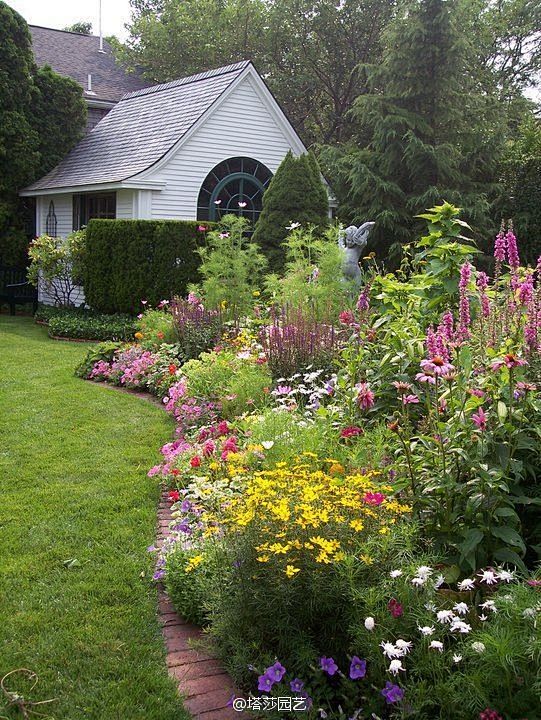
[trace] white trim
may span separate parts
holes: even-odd
[[[53,188],[30,190],[20,190],[19,196],[37,196],[35,197],[50,195],[75,193],[92,192],[100,192],[106,190],[135,189],[144,190],[163,190],[166,186],[165,182],[152,181],[144,179],[131,180],[96,184],[79,185]]]
[[[177,152],[181,146],[188,142],[191,137],[195,134],[211,115],[226,101],[229,96],[247,77],[254,78],[257,86],[252,86],[273,117],[273,118],[284,134],[294,152],[298,155],[307,152],[307,149],[254,67],[251,62],[196,121],[180,139],[167,151],[165,155],[150,167],[133,176],[132,179],[146,179],[161,170]]]
[[[141,190],[134,191],[133,196],[133,211],[132,215],[133,219],[151,219],[152,215],[152,190],[143,189]]]

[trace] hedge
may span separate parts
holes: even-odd
[[[141,300],[145,299],[153,306],[161,300],[184,294],[189,284],[200,280],[198,271],[200,260],[197,250],[204,242],[205,233],[199,227],[212,228],[212,224],[205,222],[165,220],[113,220],[91,219],[88,224],[83,279],[86,302],[94,309],[106,313],[122,312],[135,314],[141,310]]]

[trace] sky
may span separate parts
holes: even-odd
[[[94,35],[98,33],[99,0],[7,0],[7,4],[23,16],[28,23],[52,28],[61,29],[78,21],[92,21]],[[130,20],[130,7],[129,0],[102,0],[102,27],[104,36],[115,35],[122,40],[126,39],[127,34],[123,25]]]

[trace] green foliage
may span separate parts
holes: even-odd
[[[200,230],[201,223],[186,221],[105,220],[92,219],[89,223],[87,231],[87,243],[83,281],[86,300],[92,308],[105,312],[123,312],[134,313],[141,309],[141,300],[146,300],[152,305],[157,305],[160,301],[185,292],[188,284],[198,279],[198,259],[197,250],[203,241],[204,232]]]
[[[186,567],[191,557],[195,555],[194,551],[178,549],[168,557],[165,586],[171,601],[182,618],[203,627],[207,621],[206,612],[207,590],[209,581],[214,569],[207,562],[186,573]]]
[[[92,23],[85,21],[80,21],[72,24],[64,28],[65,31],[67,31],[84,35],[92,35]]]
[[[122,344],[119,342],[109,341],[107,342],[103,342],[96,346],[89,348],[85,357],[76,368],[74,372],[76,376],[85,379],[89,377],[91,371],[96,363],[101,361],[108,362],[112,362],[116,352],[121,348]]]
[[[221,308],[225,314],[233,318],[238,318],[242,313],[246,313],[253,303],[253,293],[257,291],[262,272],[266,265],[266,261],[257,244],[245,235],[250,225],[245,218],[227,214],[220,224],[220,229],[209,232],[206,239],[206,246],[198,250],[201,260],[199,271],[202,278],[201,289],[206,305],[212,309]]]
[[[221,407],[221,415],[227,419],[233,418],[255,407],[261,406],[264,402],[266,397],[265,390],[269,387],[271,380],[268,370],[265,365],[258,364],[252,360],[241,359],[232,353],[226,351],[218,353],[213,352],[202,353],[199,360],[191,360],[183,365],[182,372],[187,379],[190,394],[197,398],[202,398],[218,403]]]
[[[294,221],[304,225],[313,224],[322,229],[328,225],[328,197],[314,159],[305,154],[297,158],[289,151],[280,165],[263,197],[263,208],[253,235],[253,240],[260,245],[268,259],[272,270],[278,271],[283,268],[285,256],[282,245],[288,234],[288,228]]]
[[[338,229],[335,225],[322,234],[316,231],[315,226],[310,225],[306,228],[301,227],[291,230],[284,243],[286,260],[284,277],[273,274],[266,277],[265,284],[267,294],[274,304],[281,306],[293,306],[320,320],[336,321],[339,313],[353,296],[352,288],[343,280],[342,269],[343,253],[338,244]]]
[[[65,238],[55,238],[45,235],[41,235],[33,240],[28,251],[30,262],[28,273],[28,281],[37,287],[40,282],[47,293],[53,298],[56,305],[69,307],[74,305],[74,297],[78,292],[77,283],[83,257],[85,256],[85,231],[78,231],[72,233]]]
[[[149,350],[157,350],[163,343],[173,344],[178,342],[178,335],[172,314],[166,310],[150,308],[144,312],[137,322],[137,338],[142,347]]]
[[[97,313],[75,313],[58,314],[50,318],[48,323],[50,336],[97,341],[105,340],[122,341],[132,341],[136,326],[134,320],[130,316],[114,315],[105,315]]]

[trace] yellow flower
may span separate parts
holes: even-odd
[[[386,526],[382,526],[379,531],[379,534],[388,534],[389,532],[389,528]]]
[[[143,339],[144,336],[142,332],[136,332],[134,336],[137,340]]]
[[[345,470],[345,469],[343,465],[339,463],[334,463],[330,466],[329,471],[329,473],[331,476],[344,474]]]
[[[363,530],[364,526],[363,522],[359,519],[355,519],[349,522],[349,524],[351,528],[357,532],[359,532]]]
[[[190,572],[200,565],[203,560],[203,555],[199,554],[192,557],[188,562],[185,568],[186,573]]]
[[[269,561],[270,557],[269,555],[261,555],[256,558],[258,562],[265,563]]]
[[[261,295],[260,291],[256,290],[257,291],[253,291],[253,297],[259,297]]]
[[[291,565],[287,565],[285,572],[288,578],[292,578],[296,573],[300,572],[300,569],[295,567]]]
[[[374,561],[373,560],[370,556],[363,554],[360,557],[360,558],[366,565],[370,565],[373,564]]]

